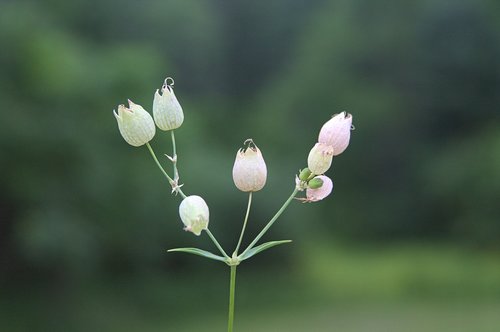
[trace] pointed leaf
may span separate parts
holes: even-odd
[[[242,261],[247,259],[259,253],[272,247],[286,243],[289,243],[293,241],[291,240],[281,240],[279,241],[273,241],[264,243],[260,245],[249,250],[245,253],[239,257]]]
[[[224,257],[216,255],[210,252],[197,248],[175,248],[173,249],[169,249],[168,252],[183,252],[201,256],[211,259],[220,261],[225,262],[226,260]]]

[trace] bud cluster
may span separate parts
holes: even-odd
[[[152,109],[153,117],[142,107],[129,100],[129,107],[120,104],[117,111],[113,111],[118,124],[119,131],[127,143],[136,147],[147,145],[155,160],[166,176],[176,194],[180,192],[183,199],[179,207],[179,214],[186,230],[198,235],[204,230],[208,231],[209,215],[209,209],[204,199],[197,195],[186,196],[180,189],[178,173],[176,164],[177,158],[175,151],[175,140],[172,132],[174,155],[169,158],[174,166],[174,179],[170,178],[160,165],[149,143],[155,135],[155,124],[160,130],[167,131],[177,129],[183,124],[184,118],[183,110],[173,91],[173,82],[172,78],[167,78],[161,88],[154,93]],[[307,160],[308,167],[303,169],[296,178],[296,190],[306,192],[306,198],[300,199],[305,202],[314,202],[319,201],[330,195],[333,189],[333,181],[324,174],[331,168],[333,157],[342,153],[348,147],[352,125],[352,116],[344,111],[335,115],[322,126],[317,141],[310,151]],[[245,147],[237,151],[233,167],[232,174],[235,185],[239,190],[250,193],[259,191],[265,186],[267,178],[267,167],[261,152],[252,139],[247,139],[244,143]]]
[[[123,105],[118,105],[118,112],[113,111],[115,117],[117,121],[120,133],[127,143],[133,146],[138,147],[149,143],[155,135],[155,124],[160,129],[166,131],[176,129],[180,127],[184,120],[184,116],[182,108],[175,95],[173,89],[174,82],[172,78],[166,78],[161,90],[156,90],[153,101],[153,117],[141,106],[136,104],[129,100],[129,106],[128,108]],[[186,231],[190,231],[196,235],[200,235],[202,230],[208,229],[209,215],[209,208],[203,199],[199,196],[194,195],[186,197],[183,195],[184,198],[179,207],[179,214]],[[178,193],[182,185],[178,185],[178,176],[176,166],[177,156],[168,157],[173,162],[175,169],[174,179],[169,178],[173,192]]]
[[[323,174],[328,171],[332,165],[333,157],[339,155],[347,148],[350,138],[350,132],[352,128],[352,117],[349,113],[344,112],[336,114],[327,122],[321,128],[317,142],[310,151],[308,158],[308,168],[302,170],[296,180],[297,189],[302,191],[306,188],[306,198],[301,200],[305,202],[313,202],[321,200],[329,195],[333,189],[333,181]]]

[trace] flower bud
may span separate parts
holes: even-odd
[[[199,196],[195,195],[191,195],[183,199],[179,207],[179,214],[182,221],[185,226],[184,230],[189,231],[193,233],[198,236],[201,234],[201,231],[208,228],[209,218],[209,209],[205,201]]]
[[[155,136],[155,126],[151,116],[142,106],[135,104],[129,100],[129,108],[123,105],[118,105],[118,113],[113,111],[115,117],[117,121],[120,133],[128,144],[138,147],[143,145],[150,141]]]
[[[153,105],[153,112],[154,120],[157,126],[162,130],[171,130],[180,127],[183,122],[184,118],[183,110],[178,101],[174,93],[172,86],[167,84],[168,77],[161,89],[161,95],[157,89],[154,96]]]
[[[336,156],[342,153],[347,147],[349,143],[350,137],[350,133],[352,125],[352,115],[343,111],[342,113],[336,114],[327,122],[322,127],[319,135],[318,142],[321,143],[332,146],[333,148],[333,155]]]
[[[323,184],[323,180],[319,177],[316,177],[314,178],[308,182],[308,188],[312,189],[316,189],[321,188]]]
[[[265,185],[267,177],[267,168],[261,152],[251,139],[247,139],[244,144],[248,144],[248,147],[244,148],[238,150],[233,168],[233,181],[238,189],[244,192],[253,192],[261,190]]]
[[[317,188],[313,188],[310,186],[309,187],[306,191],[306,201],[309,202],[315,202],[323,199],[328,196],[332,192],[333,188],[333,183],[332,181],[329,177],[322,175],[316,177],[309,182],[309,184],[315,180],[318,180],[322,182],[322,183],[321,187]]]
[[[311,175],[312,174],[309,168],[305,167],[307,168],[301,169],[298,177],[301,181],[307,181]]]
[[[332,162],[333,156],[333,149],[331,146],[320,143],[316,143],[314,147],[311,150],[308,157],[308,167],[313,174],[319,175],[325,173],[330,167]]]

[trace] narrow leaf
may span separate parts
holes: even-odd
[[[242,261],[247,259],[259,253],[272,247],[286,243],[289,243],[293,241],[291,240],[281,240],[279,241],[273,241],[264,243],[249,250],[247,252],[240,256],[240,258]]]
[[[175,248],[173,249],[169,249],[168,252],[183,252],[201,256],[211,259],[220,261],[225,262],[226,260],[224,257],[216,255],[210,252],[197,248]]]

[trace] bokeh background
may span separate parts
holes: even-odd
[[[349,149],[337,158],[328,174],[335,182],[335,192],[327,200],[313,204],[293,203],[264,239],[293,239],[294,243],[274,248],[240,266],[238,273],[236,331],[500,331],[500,17],[500,3],[496,0],[371,1],[367,0],[277,0],[270,1],[216,0],[86,1],[82,0],[10,1],[0,1],[0,331],[225,331],[229,269],[221,263],[183,254],[167,254],[165,249],[191,245],[215,251],[208,238],[184,232],[176,210],[181,199],[169,195],[171,190],[145,149],[128,146],[119,134],[112,110],[129,98],[151,110],[153,94],[167,76],[175,77],[175,91],[185,110],[185,124],[176,131],[180,174],[186,193],[203,195],[211,208],[211,229],[228,251],[235,246],[246,206],[246,196],[233,186],[231,172],[235,151],[251,136],[265,154],[269,172],[267,186],[255,196],[245,245],[256,234],[293,190],[295,173],[302,167],[322,125],[333,114],[344,110],[353,114],[355,128]],[[152,144],[159,155],[172,152],[169,134],[158,131]],[[161,160],[171,173],[167,158]]]

